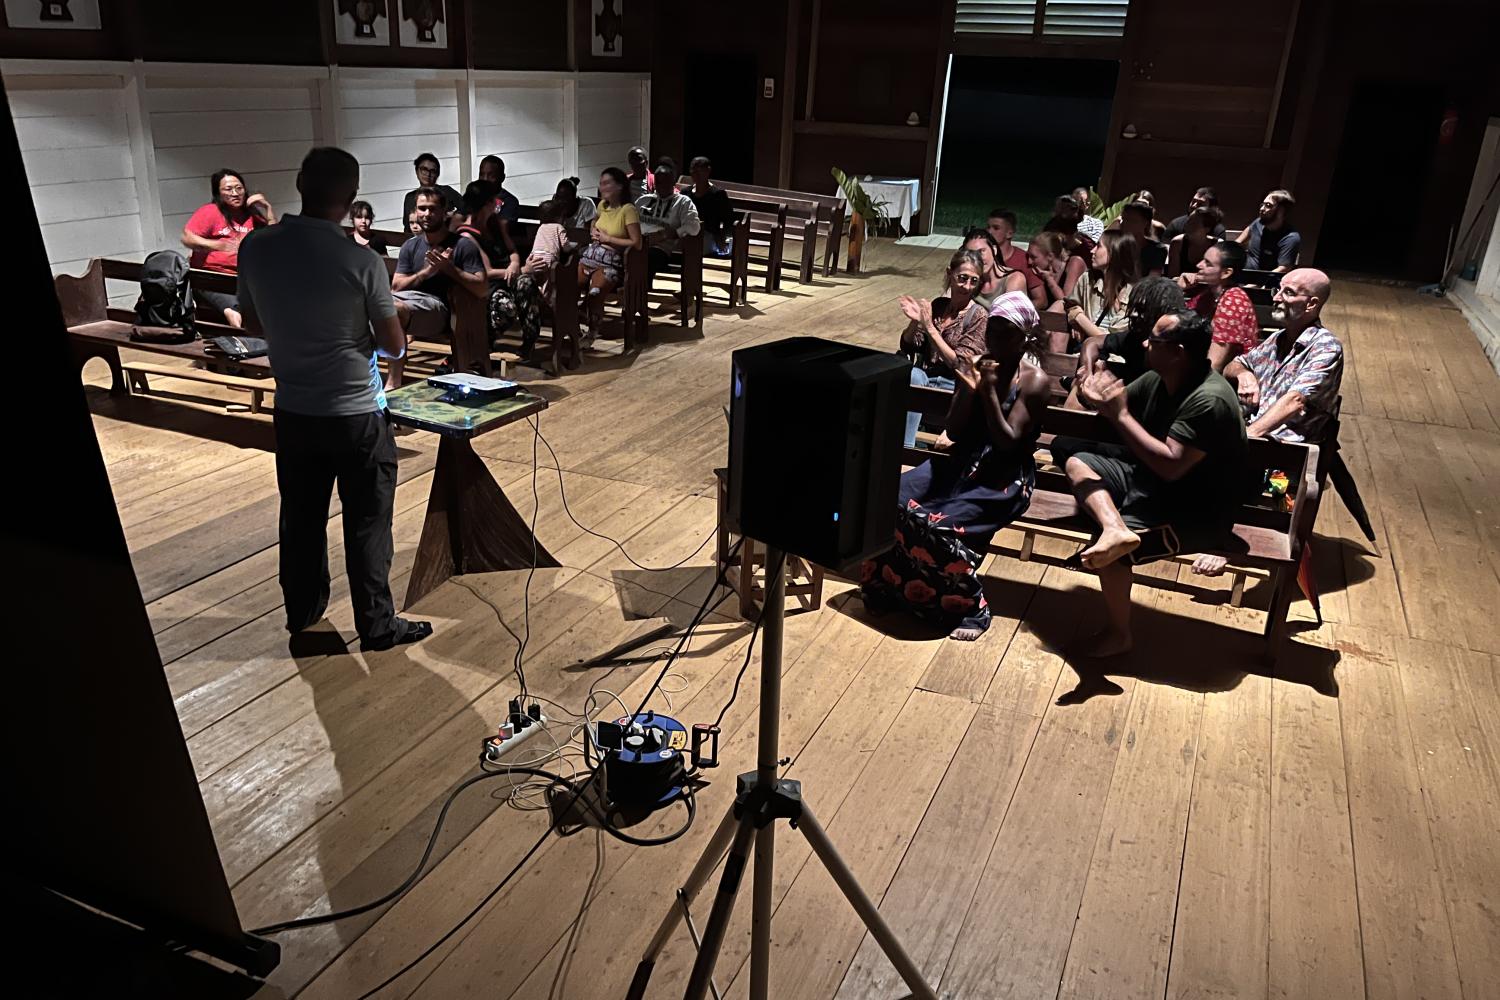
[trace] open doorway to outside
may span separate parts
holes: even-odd
[[[973,225],[984,226],[987,211],[1004,206],[1018,215],[1018,232],[1023,240],[1041,229],[1051,215],[1054,199],[1080,185],[1095,187],[1101,170],[1119,63],[1114,60],[954,56],[950,76],[934,217],[934,232],[956,234]]]

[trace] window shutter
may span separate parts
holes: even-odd
[[[1045,0],[1042,36],[1048,38],[1123,38],[1129,0]]]
[[[984,36],[1003,35],[1032,36],[1034,32],[1039,0],[959,0],[955,25],[955,34]]]

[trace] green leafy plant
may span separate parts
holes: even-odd
[[[1123,199],[1111,205],[1106,205],[1098,192],[1089,188],[1089,197],[1085,212],[1101,220],[1105,228],[1112,226],[1121,216],[1126,205],[1137,199],[1139,193],[1132,193]]]
[[[890,220],[890,215],[886,207],[889,203],[884,200],[875,200],[864,190],[857,177],[847,175],[837,167],[832,167],[831,173],[844,195],[852,211],[859,214],[869,227],[876,228]]]

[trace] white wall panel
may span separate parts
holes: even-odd
[[[633,77],[603,79],[596,76],[579,81],[577,100],[577,116],[578,162],[581,187],[592,193],[597,189],[598,175],[605,166],[616,166],[626,170],[626,153],[631,146],[642,144],[646,133],[645,110],[642,106],[640,81]]]
[[[480,82],[475,89],[475,135],[477,156],[493,154],[505,159],[507,175],[506,187],[525,203],[533,203],[553,194],[559,178],[565,175],[570,161],[564,103],[564,81],[557,80],[538,84]]]
[[[405,230],[405,222],[400,218],[403,196],[417,185],[412,160],[425,151],[438,156],[442,168],[440,181],[461,191],[468,171],[459,160],[458,85],[449,81],[376,81],[361,79],[341,81],[337,89],[339,130],[343,147],[361,161],[360,197],[375,207],[377,228]]]
[[[100,76],[96,81],[74,81],[74,85],[53,87],[48,80],[5,81],[33,201],[53,273],[81,273],[94,256],[140,257],[144,251],[120,78]]]

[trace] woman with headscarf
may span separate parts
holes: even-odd
[[[976,571],[995,532],[1026,511],[1035,483],[1034,449],[1050,394],[1046,375],[1024,358],[1043,349],[1040,317],[1025,292],[1009,292],[994,300],[986,327],[986,353],[973,360],[961,356],[956,367],[957,385],[944,434],[947,457],[925,462],[901,476],[894,548],[862,565],[862,597],[871,611],[901,610],[947,631],[951,639],[973,641],[987,629],[992,618]]]

